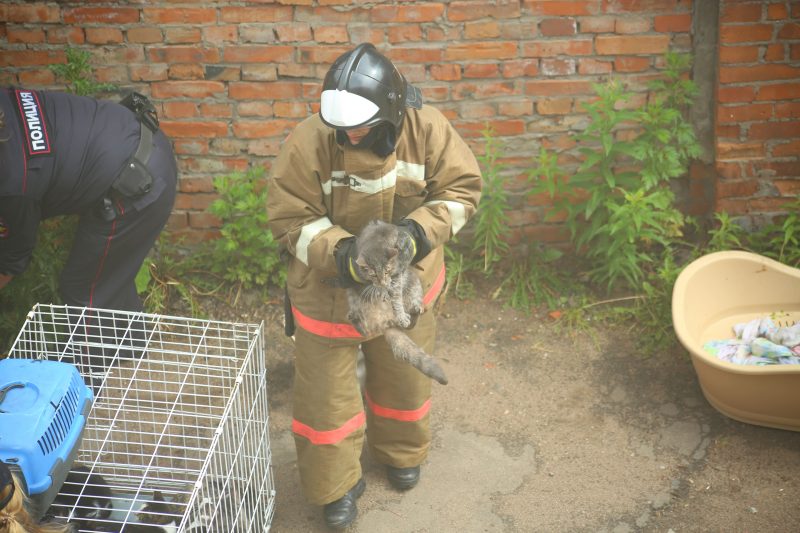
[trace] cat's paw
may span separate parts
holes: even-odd
[[[397,320],[396,321],[398,326],[402,328],[408,328],[411,324],[411,317],[408,313],[404,313],[397,316]]]

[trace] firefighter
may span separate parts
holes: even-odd
[[[76,214],[80,216],[74,241],[60,279],[60,294],[65,304],[131,311],[141,310],[142,304],[137,294],[134,279],[143,261],[165,224],[173,206],[176,190],[177,168],[170,141],[158,128],[155,110],[146,98],[134,92],[119,103],[57,92],[10,88],[0,90],[0,202],[0,288],[26,269],[35,245],[38,225],[41,220],[60,215]]]
[[[433,304],[444,285],[443,244],[455,235],[476,211],[482,183],[479,167],[471,150],[440,111],[422,103],[421,94],[375,46],[365,43],[340,56],[330,67],[322,86],[320,111],[301,122],[284,142],[272,168],[267,206],[271,230],[288,254],[287,299],[287,334],[294,334],[296,350],[292,424],[303,491],[310,502],[322,506],[327,526],[340,529],[352,523],[357,514],[356,500],[366,488],[359,463],[364,437],[374,458],[385,466],[390,484],[401,491],[416,486],[430,443],[431,380],[409,365],[395,360],[382,337],[365,339],[347,322],[347,291],[337,286],[355,283],[346,265],[354,252],[354,236],[373,218],[397,224],[414,238],[417,250],[414,267],[422,281],[427,309]],[[432,354],[436,326],[433,312],[424,312],[408,336]],[[366,377],[363,400],[356,373],[358,345],[365,355]]]

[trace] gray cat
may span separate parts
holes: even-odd
[[[413,327],[423,307],[423,293],[420,279],[409,267],[414,254],[412,238],[395,225],[376,220],[367,224],[356,240],[357,258],[354,265],[357,276],[367,283],[360,287],[348,288],[349,320],[362,336],[369,337],[383,334],[396,359],[407,362],[441,384],[447,384],[447,378],[438,363],[407,336],[401,328]]]

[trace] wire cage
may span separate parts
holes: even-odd
[[[66,518],[82,531],[173,531],[191,533],[269,532],[276,502],[270,448],[263,324],[233,323],[58,305],[38,304],[32,309],[10,351],[9,357],[58,360],[75,364],[95,395],[80,447],[70,471],[48,513]]]

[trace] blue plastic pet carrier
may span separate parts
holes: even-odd
[[[66,477],[80,445],[88,414],[92,404],[92,392],[85,384],[76,367],[70,364],[55,361],[28,359],[0,359],[0,460],[7,463],[24,484],[24,488],[32,503],[31,513],[38,517],[43,515],[55,497]]]

